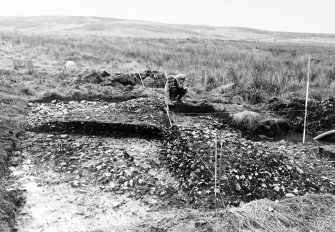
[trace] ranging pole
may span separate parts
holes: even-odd
[[[219,173],[219,177],[222,176],[223,172],[222,165],[223,149],[223,144],[222,139],[221,137],[220,144],[220,157],[219,166],[220,168]]]
[[[219,193],[219,189],[217,187],[217,172],[218,156],[218,139],[216,134],[215,139],[215,178],[214,182],[215,186],[214,185],[215,201],[215,209],[216,223],[216,227],[215,231],[217,231],[218,225],[218,220],[217,203],[217,194]]]
[[[169,121],[171,128],[173,126],[169,111],[169,105],[166,105],[166,110]]]
[[[143,87],[145,87],[144,82],[143,84],[143,80],[140,73],[138,73]]]
[[[304,124],[303,139],[303,143],[305,143],[306,133],[307,116],[308,100],[309,87],[309,83],[310,67],[310,63],[311,57],[309,56],[308,60],[308,64],[307,79],[306,90],[306,94],[305,111]]]
[[[215,197],[215,201],[216,217],[217,215],[217,193],[219,192],[217,186],[217,165],[218,161],[217,158],[218,154],[218,150],[217,148],[218,144],[217,135],[215,138],[215,171],[214,176],[215,174],[214,178],[215,180],[214,185],[215,183],[214,189]]]

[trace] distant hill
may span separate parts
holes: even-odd
[[[33,33],[51,34],[56,33],[60,35],[89,35],[119,37],[133,37],[156,38],[204,38],[211,39],[234,40],[281,42],[295,42],[318,43],[335,43],[335,34],[292,33],[290,32],[275,32],[263,30],[235,27],[218,27],[202,25],[190,25],[168,24],[144,21],[128,20],[109,18],[92,17],[52,16],[26,16],[22,17],[0,17],[0,31],[15,31]]]

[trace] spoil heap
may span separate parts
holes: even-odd
[[[100,84],[104,82],[104,81],[109,78],[106,78],[111,76],[108,72],[104,71],[101,72],[97,70],[86,69],[81,73],[80,73],[76,79],[73,81],[77,84],[91,83],[92,84]]]
[[[335,98],[328,98],[321,101],[315,100],[308,100],[308,119],[307,123],[308,127],[308,132],[314,136],[318,134],[322,133],[335,128]],[[277,112],[280,115],[284,116],[290,120],[294,128],[299,131],[303,130],[304,121],[305,99],[294,99],[289,102],[284,102],[276,98],[270,101],[270,110]]]
[[[105,86],[115,86],[120,85],[127,86],[142,85],[142,80],[146,87],[157,88],[164,87],[166,78],[165,73],[159,71],[151,70],[146,70],[141,73],[133,73],[129,74],[121,73],[115,73],[111,75],[105,71],[102,72],[94,70],[85,70],[73,81],[77,84],[86,84],[84,83],[99,84]]]

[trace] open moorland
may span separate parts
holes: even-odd
[[[312,141],[301,144],[304,115],[308,57],[311,57],[309,108],[307,128],[310,137],[335,128],[334,104],[335,82],[335,35],[273,32],[244,28],[224,28],[204,26],[171,25],[148,22],[86,17],[14,17],[0,19],[0,231],[227,231],[335,231],[335,184],[334,149],[331,143],[316,144]],[[176,104],[167,111],[164,102],[163,88],[166,74],[186,73],[188,90],[184,104]],[[64,63],[70,60],[77,64],[69,70],[64,70]],[[289,138],[293,134],[297,137],[295,141]]]

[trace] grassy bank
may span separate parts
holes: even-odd
[[[17,140],[20,133],[24,127],[24,116],[26,112],[25,106],[26,102],[18,97],[10,95],[1,91],[0,94],[0,231],[9,232],[15,227],[15,214],[22,202],[22,200],[20,192],[12,188],[8,182],[9,172],[8,168],[11,164],[11,158],[18,145]]]

